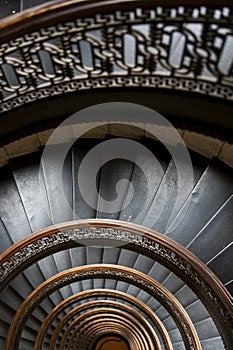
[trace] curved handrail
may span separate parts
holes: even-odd
[[[82,280],[97,278],[108,278],[116,280],[124,281],[139,287],[148,293],[160,302],[167,310],[171,314],[179,329],[186,347],[191,350],[201,350],[200,342],[194,326],[186,311],[180,303],[169,290],[155,280],[148,276],[131,268],[116,265],[106,264],[95,264],[93,265],[87,265],[66,270],[50,278],[37,287],[24,301],[19,308],[11,324],[7,337],[5,350],[17,350],[22,330],[28,318],[36,307],[49,295],[60,288],[69,284]]]
[[[139,321],[134,318],[133,316],[128,313],[112,308],[111,309],[105,308],[101,308],[89,311],[78,316],[70,325],[69,325],[64,334],[60,343],[59,350],[66,348],[65,344],[67,343],[67,349],[77,349],[78,347],[81,349],[86,349],[92,335],[95,331],[96,325],[100,326],[102,322],[102,328],[106,325],[107,320],[115,324],[121,324],[126,330],[130,329],[131,334],[133,334],[141,343],[139,350],[147,350],[154,349],[152,341],[148,333]],[[77,341],[80,344],[77,347]],[[161,347],[158,347],[158,350],[161,350]],[[111,312],[109,315],[109,310]]]
[[[46,318],[42,324],[37,336],[35,344],[35,350],[39,350],[43,345],[43,340],[47,332],[53,321],[57,318],[59,314],[63,312],[66,308],[71,307],[75,304],[79,303],[88,299],[96,297],[113,297],[121,300],[128,303],[135,308],[147,316],[156,327],[161,335],[166,350],[171,350],[173,349],[170,338],[165,327],[158,317],[148,306],[138,299],[127,293],[119,291],[108,289],[96,289],[94,290],[86,290],[73,295],[64,300],[54,308],[51,312]],[[59,332],[60,328],[62,328],[66,321],[69,316],[67,314],[60,321],[56,326],[51,339],[50,345],[54,346],[57,337]],[[71,309],[74,310],[74,308]]]
[[[99,306],[99,311],[102,312],[104,307],[112,307],[116,309],[120,309],[126,311],[140,321],[140,323],[145,326],[148,332],[149,329],[151,339],[153,340],[157,350],[161,350],[161,346],[157,335],[151,325],[138,311],[131,307],[127,306],[124,304],[119,302],[107,300],[93,300],[95,301],[90,301],[83,304],[79,305],[66,314],[66,316],[61,320],[53,333],[50,343],[50,349],[53,350],[55,342],[51,340],[56,339],[60,331],[64,329],[63,327],[72,319],[78,315],[86,309],[95,309]],[[36,343],[34,350],[38,350],[37,349]],[[81,333],[78,334],[81,335]]]
[[[164,265],[177,274],[196,294],[207,308],[214,320],[225,343],[226,348],[231,349],[233,334],[233,306],[232,298],[229,293],[220,281],[209,268],[188,250],[166,236],[132,223],[110,220],[98,220],[83,220],[63,224],[50,227],[29,236],[11,247],[0,256],[0,288],[3,290],[16,275],[38,260],[55,252],[84,244],[86,240],[94,239],[96,245],[98,238],[103,245],[103,240],[117,240],[123,248],[136,251],[152,258]]]

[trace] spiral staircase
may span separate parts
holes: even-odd
[[[225,0],[220,4],[214,1],[194,4],[183,1],[177,6],[174,2],[144,1],[52,1],[22,12],[14,13],[42,2],[27,1],[15,2],[6,1],[2,7],[0,27],[1,86],[0,175],[0,347],[7,350],[26,349],[158,350],[163,349],[213,350],[232,349],[233,340],[232,295],[233,291],[232,244],[233,183],[232,130],[232,41],[233,36],[231,3]],[[181,146],[172,143],[170,137],[163,143],[155,136],[164,133],[164,125],[148,124],[142,118],[131,126],[125,117],[118,121],[109,120],[98,125],[91,115],[79,124],[63,125],[63,121],[79,110],[99,103],[120,101],[142,104],[164,115],[175,127],[188,149],[193,171],[192,188],[185,174],[186,164],[181,162],[182,189],[174,151]],[[123,138],[139,146],[134,162],[119,156],[105,162],[97,169],[91,168],[97,192],[88,187],[85,192],[93,206],[84,198],[80,187],[79,174],[84,159],[97,149],[99,159],[104,160],[109,149],[97,148],[103,144],[110,145],[112,141],[121,142]],[[69,150],[64,159],[61,177],[57,170],[56,163],[67,144]],[[55,143],[50,140],[59,124],[61,133]],[[149,150],[148,155],[141,157],[140,149]],[[44,152],[49,149],[53,157],[47,159]],[[140,167],[139,159],[143,159],[144,173]],[[109,211],[110,203],[114,203],[114,210]],[[77,137],[80,130],[85,130],[81,137]],[[96,152],[90,162],[95,164]],[[178,195],[179,204],[173,212]],[[121,182],[121,191],[116,190]],[[149,192],[151,200],[147,202]]]

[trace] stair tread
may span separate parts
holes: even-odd
[[[133,163],[124,159],[115,159],[104,164],[102,168],[100,178],[99,193],[99,197],[96,218],[117,219],[119,218],[120,213],[128,188],[127,182],[120,185],[120,191],[117,195],[116,186],[120,180],[126,180],[130,181],[131,176],[133,168]],[[115,209],[113,213],[109,212],[109,202],[115,201],[114,209]]]
[[[90,207],[87,203],[85,199],[84,200],[80,191],[78,176],[79,172],[79,168],[81,163],[90,150],[101,141],[89,139],[87,140],[79,140],[73,145],[72,150],[72,170],[74,198],[73,197],[74,219],[96,218],[96,210],[97,206],[98,198],[93,197],[92,192],[87,194],[92,197],[92,201],[94,201],[95,205],[94,207]],[[101,174],[97,173],[96,182],[97,186],[99,183],[99,175]]]
[[[200,232],[192,243],[187,247],[197,256],[205,263],[206,263],[212,258],[216,255],[232,241],[233,231],[232,229],[233,225],[233,215],[232,217],[233,209],[233,196],[231,196],[219,211],[215,215],[210,221]],[[208,249],[205,248],[208,247]]]
[[[49,217],[49,209],[43,180],[42,176],[39,180],[40,157],[40,153],[34,153],[22,157],[14,158],[10,160],[10,167],[12,171],[17,187],[20,197],[22,201],[29,220],[31,228],[34,232],[44,228],[51,225],[51,221]]]
[[[175,217],[176,213],[178,213],[190,192],[191,192],[190,184],[186,180],[182,185],[182,191],[179,195],[179,201],[178,206],[176,202],[178,196],[179,184],[181,180],[178,178],[178,170],[176,167],[176,162],[172,159],[171,159],[157,192],[152,204],[145,218],[142,223],[144,225],[152,228],[162,233],[166,232],[169,226],[167,226],[171,219],[171,214]],[[192,163],[193,177],[193,186],[197,183],[201,176],[207,165],[207,160],[194,152],[190,152],[191,159]],[[187,166],[185,161],[181,157],[180,162],[184,162],[183,171],[179,175],[180,176],[185,179],[185,175],[184,171],[189,172],[189,167],[187,171],[186,168]],[[177,205],[176,212],[174,213],[172,214],[174,208],[175,204]],[[155,217],[158,218],[155,222]]]
[[[233,252],[233,243],[232,243],[213,260],[209,263],[208,262],[208,266],[211,270],[215,271],[214,272],[223,283],[225,283],[231,280],[233,276],[233,266],[232,262]]]
[[[5,227],[1,219],[0,220],[0,235],[1,239],[0,250],[0,254],[1,254],[13,244],[12,238],[11,237],[8,233],[8,232]]]
[[[210,318],[203,320],[198,323],[195,324],[195,327],[197,332],[199,336],[200,341],[207,339],[214,338],[216,338],[217,332],[216,327],[212,319]]]
[[[24,207],[10,169],[7,165],[4,169],[1,169],[0,178],[0,200],[1,204],[0,209],[0,216],[3,223],[8,232],[11,237],[13,242],[15,243],[24,238],[32,232],[28,219],[25,213],[25,209]]]
[[[64,149],[64,145],[63,144],[59,145],[50,145],[45,148],[47,153],[43,153],[41,163],[47,196],[49,203],[50,212],[52,224],[55,224],[67,221],[73,220],[73,198],[72,175],[72,160],[71,153],[68,153],[64,161],[62,171],[59,169],[57,169],[59,163],[58,161],[60,154]]]
[[[201,345],[203,350],[212,350],[210,349],[224,350],[225,348],[221,338],[219,337],[215,337],[211,339],[207,339],[201,340]]]
[[[191,199],[186,214],[183,219],[173,232],[171,232],[168,236],[184,246],[186,246],[206,224],[224,203],[232,194],[232,188],[233,174],[232,169],[227,168],[219,162],[213,161],[206,170],[195,187],[190,197]]]
[[[140,142],[151,152],[152,156],[143,156],[138,154],[130,181],[134,189],[134,195],[132,200],[130,204],[121,210],[119,219],[125,221],[131,221],[141,224],[143,217],[139,219],[139,215],[142,215],[142,211],[146,213],[161,182],[163,175],[166,170],[170,157],[167,153],[161,146],[158,142],[148,142],[144,141]],[[149,194],[148,192],[148,181],[150,181],[150,185],[151,189]],[[129,202],[129,193],[127,193],[125,201]],[[146,173],[142,172],[145,168]],[[156,159],[158,163],[156,165]],[[155,167],[150,166],[154,165]]]

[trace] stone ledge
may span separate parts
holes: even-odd
[[[69,142],[79,137],[80,131],[83,132],[82,138],[92,138],[103,139],[108,136],[129,137],[138,140],[143,137],[147,137],[151,139],[157,140],[157,138],[153,136],[154,131],[158,131],[158,127],[155,125],[145,125],[141,124],[137,126],[111,124],[97,125],[93,124],[94,129],[90,130],[85,133],[85,130],[91,125],[81,124],[79,129],[77,125],[67,126],[60,128],[57,139],[53,144],[60,144],[64,142]],[[177,129],[183,140],[188,148],[200,154],[209,159],[216,157],[229,166],[233,168],[233,144],[228,143],[199,133],[181,129]],[[36,133],[10,143],[1,148],[0,149],[0,168],[8,163],[8,159],[13,158],[38,151],[41,146],[45,146],[47,143],[49,138],[55,129],[50,129]],[[169,143],[169,139],[165,142]]]

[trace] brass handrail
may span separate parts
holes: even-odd
[[[103,313],[101,307],[100,309],[92,310],[85,313],[77,317],[69,326],[66,330],[64,334],[60,343],[59,350],[63,350],[64,348],[71,349],[78,349],[76,348],[84,349],[88,349],[90,340],[92,338],[92,334],[95,340],[96,338],[95,334],[96,330],[96,326],[103,328],[108,325],[109,322],[115,326],[117,325],[121,325],[125,331],[129,329],[132,336],[138,342],[139,346],[137,346],[137,350],[153,350],[153,344],[149,336],[147,331],[141,327],[140,322],[135,320],[132,316],[125,312],[114,309],[114,308],[110,310],[112,314],[108,314],[108,309],[103,309]]]
[[[222,337],[227,349],[231,349],[231,345],[233,342],[233,317],[232,298],[228,291],[210,269],[205,266],[195,255],[171,239],[166,236],[132,223],[110,220],[98,220],[83,220],[50,227],[29,236],[11,247],[0,256],[0,290],[3,290],[16,275],[35,262],[44,257],[61,250],[82,245],[82,241],[94,239],[95,245],[99,238],[102,245],[104,240],[117,240],[122,248],[136,251],[141,254],[148,256],[164,265],[179,276],[196,294],[206,307],[213,319]]]
[[[114,320],[114,308],[116,310],[120,309],[131,315],[140,321],[138,325],[139,329],[142,325],[144,328],[143,333],[146,332],[148,333],[150,338],[154,344],[156,350],[161,350],[161,346],[157,335],[155,331],[150,324],[138,311],[131,307],[119,302],[107,300],[93,300],[95,301],[90,301],[83,304],[79,305],[73,309],[68,313],[66,315],[59,323],[53,333],[50,343],[50,349],[53,350],[55,342],[53,341],[58,335],[61,330],[64,330],[64,326],[68,324],[69,321],[75,317],[76,322],[78,320],[75,315],[79,315],[84,312],[85,308],[86,310],[90,309],[94,312],[86,315],[92,315],[97,312],[98,314],[99,321],[101,324],[101,315],[102,311],[107,312],[109,307],[112,309],[108,311],[112,311],[111,315],[113,315]],[[81,330],[77,333],[80,338],[84,336]],[[38,348],[35,346],[34,350]],[[95,311],[97,308],[99,311]],[[82,327],[84,323],[84,319],[82,325]],[[56,333],[56,336],[53,335]],[[80,322],[80,318],[78,322]]]
[[[150,294],[162,304],[172,316],[182,336],[185,345],[188,349],[201,350],[201,345],[194,326],[186,311],[177,299],[162,285],[150,277],[133,269],[117,265],[105,264],[97,264],[93,265],[87,265],[70,269],[62,272],[52,277],[44,282],[31,293],[20,306],[12,322],[7,336],[5,350],[17,350],[19,343],[21,334],[24,326],[33,311],[45,298],[56,290],[74,282],[81,280],[97,278],[108,278],[127,282],[136,286]]]
[[[86,290],[73,295],[64,300],[54,308],[51,312],[46,318],[42,324],[37,336],[34,350],[39,350],[43,345],[43,340],[49,328],[53,322],[53,320],[58,318],[59,314],[64,311],[67,307],[71,307],[75,304],[79,303],[88,299],[98,297],[113,297],[121,300],[128,303],[133,307],[139,310],[148,317],[155,326],[161,336],[166,350],[171,350],[173,349],[170,338],[165,327],[158,317],[148,306],[138,299],[134,297],[129,294],[119,291],[108,289],[96,289],[94,290]],[[50,341],[50,346],[54,346],[59,332],[62,327],[66,323],[69,316],[66,314],[60,321],[56,326]]]

